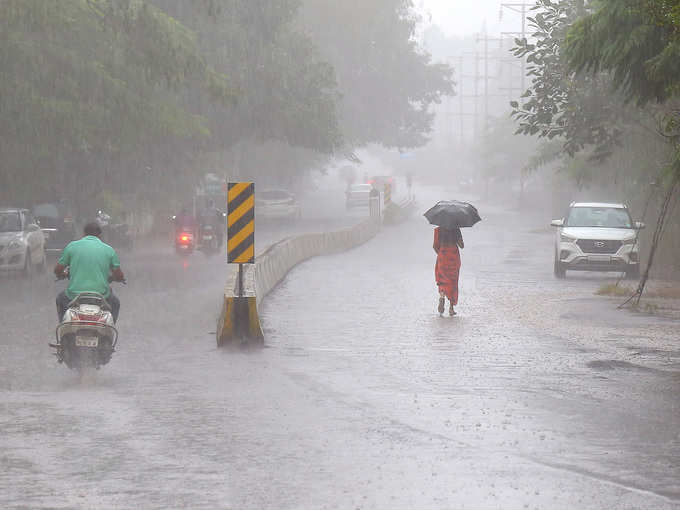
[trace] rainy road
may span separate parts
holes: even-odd
[[[268,348],[251,352],[216,351],[213,333],[223,279],[221,262],[194,256],[183,262],[166,249],[141,250],[123,259],[131,284],[118,290],[122,303],[120,352],[86,385],[53,360],[45,344],[54,326],[53,298],[57,286],[47,277],[29,283],[3,280],[0,289],[0,508],[174,508],[293,509],[340,508],[599,509],[680,508],[680,371],[679,322],[615,311],[615,302],[593,296],[595,290],[612,276],[569,274],[566,282],[552,279],[552,233],[544,226],[550,219],[482,206],[483,224],[465,231],[459,317],[442,319],[436,314],[431,229],[418,216],[398,227],[385,227],[376,239],[346,254],[313,259],[296,268],[265,302],[261,312]],[[285,232],[270,227],[260,233],[260,248]],[[334,228],[354,218],[320,218],[324,228]]]

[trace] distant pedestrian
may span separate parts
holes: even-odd
[[[459,249],[464,248],[464,242],[460,228],[448,229],[437,227],[434,231],[434,240],[433,247],[437,255],[435,270],[435,275],[436,281],[439,291],[439,299],[438,310],[440,315],[444,313],[445,307],[445,299],[448,298],[449,302],[449,316],[457,315],[454,309],[458,302],[458,289],[459,273],[461,265],[461,259]]]

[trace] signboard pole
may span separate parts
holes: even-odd
[[[238,278],[238,297],[243,297],[244,293],[243,276],[243,264],[241,263],[237,266],[239,267]]]
[[[254,183],[250,182],[228,183],[228,192],[227,199],[228,205],[227,232],[227,247],[228,263],[251,264],[255,263],[254,244]]]

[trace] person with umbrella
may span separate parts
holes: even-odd
[[[460,249],[464,248],[464,242],[460,228],[471,226],[481,220],[475,207],[468,203],[455,201],[441,201],[425,213],[426,218],[435,225],[433,249],[438,254],[435,266],[435,277],[439,292],[438,312],[442,315],[445,309],[445,299],[449,299],[449,316],[457,315],[454,308],[458,303],[458,283],[461,264]]]

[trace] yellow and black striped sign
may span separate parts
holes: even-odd
[[[392,200],[392,186],[390,182],[385,182],[384,187],[384,203],[387,204],[391,202]]]
[[[250,182],[228,183],[228,239],[227,243],[228,263],[254,263],[254,183]]]

